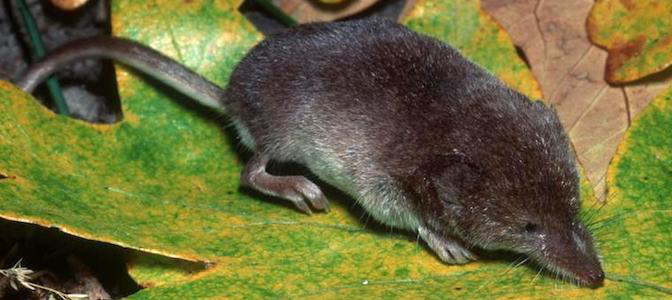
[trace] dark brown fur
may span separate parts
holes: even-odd
[[[387,21],[376,20],[303,26],[269,38],[253,49],[234,72],[229,88],[231,105],[254,138],[255,150],[270,153],[271,159],[297,161],[310,166],[315,157],[328,156],[321,152],[344,153],[335,159],[360,186],[394,186],[409,203],[409,213],[417,215],[421,223],[436,234],[456,239],[466,247],[479,246],[490,249],[506,249],[527,253],[550,268],[590,285],[600,284],[603,276],[591,237],[577,217],[580,202],[576,167],[565,133],[554,111],[507,87],[492,75],[464,58],[452,48],[434,39],[417,34],[400,25]],[[585,246],[580,252],[572,236],[574,232]],[[359,145],[357,154],[345,154],[351,145]],[[401,227],[396,221],[383,216],[380,221]],[[359,199],[357,191],[348,191]],[[390,205],[382,200],[378,205]]]

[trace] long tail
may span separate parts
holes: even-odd
[[[54,50],[41,60],[30,66],[24,75],[18,80],[17,85],[23,90],[30,93],[43,81],[50,75],[64,66],[76,61],[87,58],[106,58],[114,60],[138,70],[151,76],[205,105],[221,110],[225,109],[222,102],[225,94],[224,90],[204,77],[190,70],[174,60],[140,43],[126,39],[106,36],[99,36],[72,41]]]

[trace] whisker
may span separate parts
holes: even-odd
[[[540,276],[540,275],[544,269],[542,268],[544,267],[539,267],[539,270],[534,277],[531,282],[534,283]]]
[[[514,266],[514,268],[516,268],[528,261],[531,258],[528,256],[519,263]]]

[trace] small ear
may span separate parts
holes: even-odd
[[[481,178],[480,168],[475,164],[470,162],[464,155],[458,154],[442,155],[442,163],[435,165],[441,168],[432,178],[437,194],[438,198],[448,204],[463,206],[462,199],[474,193],[475,189],[477,189]]]
[[[481,175],[480,168],[475,164],[470,162],[464,154],[456,152],[448,154],[436,156],[430,159],[417,169],[415,176],[417,178],[415,190],[424,200],[430,202],[434,199],[438,200],[448,206],[462,206],[461,198],[470,195],[477,188]]]

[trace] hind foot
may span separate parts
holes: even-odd
[[[241,176],[241,183],[266,194],[279,197],[293,202],[298,209],[308,214],[313,214],[308,202],[315,209],[320,210],[329,211],[329,203],[319,187],[303,176],[275,176],[266,172],[265,168],[269,160],[268,155],[259,154],[255,154],[247,163]]]

